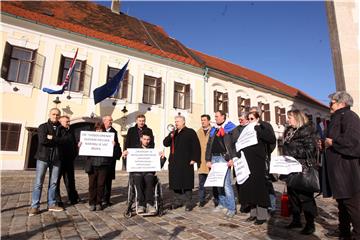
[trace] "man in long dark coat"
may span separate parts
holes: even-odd
[[[186,206],[185,211],[192,211],[192,190],[194,187],[194,170],[193,166],[195,163],[200,164],[200,159],[201,151],[200,144],[195,131],[193,129],[185,127],[185,119],[182,115],[175,117],[175,125],[176,129],[172,132],[164,139],[163,143],[165,147],[170,147],[169,166],[169,187],[176,193],[176,202],[180,202],[182,203],[174,206],[177,207],[185,202]]]
[[[348,93],[341,91],[328,95],[331,100],[330,105],[330,109],[332,113],[325,143],[326,150],[325,169],[324,177],[329,179],[323,182],[328,182],[333,196],[338,201],[340,239],[360,239],[360,120],[358,115],[349,109],[353,104],[353,99]],[[353,227],[353,233],[351,237],[350,222]]]

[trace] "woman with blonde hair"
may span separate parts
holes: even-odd
[[[308,118],[302,111],[296,110],[290,110],[287,114],[289,126],[287,128],[284,133],[284,142],[283,151],[284,155],[293,157],[302,164],[303,168],[306,167],[308,156],[314,156],[316,149],[316,135],[314,127],[309,122]],[[300,214],[302,210],[305,216],[306,224],[300,234],[311,235],[315,230],[314,220],[317,213],[317,208],[313,191],[294,189],[288,186],[287,188],[289,197],[290,207],[292,214],[292,222],[286,227],[289,229],[302,227]],[[291,178],[291,174],[290,176],[287,178]]]

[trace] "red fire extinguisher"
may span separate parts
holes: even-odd
[[[290,216],[289,211],[289,200],[288,195],[286,189],[286,187],[285,187],[283,192],[281,196],[281,216],[285,217],[289,217]]]

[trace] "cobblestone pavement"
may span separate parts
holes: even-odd
[[[331,199],[316,198],[320,215],[316,218],[316,231],[314,235],[304,237],[298,233],[300,229],[294,230],[288,230],[283,228],[291,219],[279,216],[279,211],[265,224],[258,226],[245,222],[248,214],[238,214],[231,220],[224,219],[222,213],[212,213],[213,204],[210,200],[204,208],[195,207],[192,212],[185,212],[184,208],[179,208],[175,210],[167,210],[162,217],[146,217],[134,216],[128,220],[122,215],[126,207],[128,174],[124,172],[117,172],[117,178],[113,184],[112,201],[114,205],[102,211],[90,212],[87,203],[82,203],[72,206],[66,206],[65,212],[46,212],[46,189],[44,189],[42,195],[41,214],[32,217],[28,216],[27,212],[31,199],[31,195],[35,171],[2,171],[1,176],[1,239],[121,239],[244,239],[248,240],[253,239],[327,239],[324,235],[329,230],[334,230],[337,225],[337,210],[335,201]],[[76,184],[78,192],[83,199],[87,200],[88,179],[86,174],[79,170],[76,174]],[[162,185],[165,205],[170,204],[172,195],[168,188],[167,171],[158,174]],[[278,200],[284,187],[283,183],[276,183],[275,187],[278,192]],[[63,198],[66,202],[66,196],[64,185],[61,189]],[[195,189],[194,200],[197,199],[197,189]]]

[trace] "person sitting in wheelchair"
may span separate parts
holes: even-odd
[[[134,181],[137,190],[138,202],[139,200],[137,212],[138,214],[147,213],[152,214],[156,214],[157,211],[154,205],[154,198],[155,192],[154,192],[156,180],[155,172],[132,172],[131,175]],[[140,137],[140,144],[137,148],[150,148],[149,144],[151,140],[151,136],[152,136],[151,132],[144,129]],[[163,152],[160,153],[161,168],[165,164],[166,158]],[[128,155],[128,151],[126,149],[123,153],[123,157],[126,157]]]

